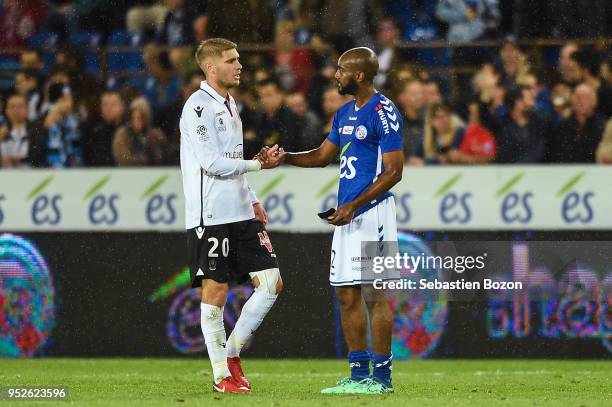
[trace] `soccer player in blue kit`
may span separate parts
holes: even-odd
[[[372,280],[363,278],[361,266],[354,267],[355,259],[361,259],[361,241],[397,241],[396,214],[394,199],[389,190],[402,179],[403,161],[403,124],[400,114],[392,102],[373,87],[373,79],[378,71],[378,61],[375,53],[368,48],[361,47],[348,50],[339,59],[335,78],[337,82],[339,93],[353,95],[355,99],[341,107],[335,115],[331,132],[319,147],[310,151],[293,153],[281,151],[285,162],[298,167],[323,167],[331,163],[340,154],[340,178],[338,196],[338,209],[328,217],[328,222],[336,226],[334,232],[330,270],[330,284],[335,287],[341,313],[342,328],[349,352],[348,356],[351,375],[337,383],[335,387],[324,389],[323,394],[380,394],[393,392],[391,377],[392,361],[391,349],[393,317],[388,299],[363,295],[365,290],[372,289]],[[366,305],[370,316],[373,358],[367,348]],[[374,366],[371,376],[370,362]]]

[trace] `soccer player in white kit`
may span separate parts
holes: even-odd
[[[180,153],[185,199],[185,210],[192,287],[202,287],[201,326],[214,375],[213,392],[249,393],[251,387],[242,370],[239,355],[242,348],[258,327],[274,303],[283,285],[275,253],[265,228],[268,216],[247,182],[246,173],[277,166],[283,156],[278,154],[278,146],[267,149],[251,160],[244,160],[242,125],[236,105],[228,89],[238,86],[242,69],[236,44],[226,39],[214,38],[202,42],[197,49],[195,57],[207,80],[201,83],[200,89],[190,96],[183,108],[180,121],[181,144]],[[230,336],[226,338],[223,316],[230,281],[245,283],[250,277],[255,291],[245,304]]]
[[[374,88],[372,81],[379,69],[376,54],[368,48],[355,48],[345,52],[340,58],[335,76],[340,94],[352,94],[356,98],[341,107],[335,114],[331,133],[318,149],[297,153],[286,153],[285,163],[301,167],[325,167],[340,155],[340,181],[338,193],[338,208],[327,220],[335,226],[331,253],[330,284],[335,287],[340,306],[342,327],[349,352],[348,357],[351,376],[342,380],[335,386],[321,391],[326,394],[380,394],[392,392],[391,369],[392,362],[391,347],[393,319],[388,298],[372,289],[373,278],[363,273],[369,257],[362,254],[362,242],[374,242],[374,246],[389,247],[389,256],[394,249],[397,254],[397,236],[395,202],[390,190],[401,179],[403,168],[403,126],[401,116],[392,102]],[[367,323],[364,302],[370,314],[373,358],[367,350]],[[393,269],[383,280],[398,279],[397,270]],[[370,362],[374,367],[370,375]]]

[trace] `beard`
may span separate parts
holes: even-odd
[[[357,83],[355,79],[350,77],[349,81],[346,86],[343,86],[339,81],[338,84],[338,91],[340,95],[356,95],[357,89]]]

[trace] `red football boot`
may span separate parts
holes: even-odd
[[[233,379],[241,386],[246,388],[250,390],[251,386],[249,382],[246,377],[245,377],[241,367],[240,356],[236,357],[228,357],[227,362],[228,368],[231,374]]]
[[[238,383],[231,377],[227,377],[220,382],[213,385],[213,392],[230,393],[250,393],[250,389],[243,386]]]

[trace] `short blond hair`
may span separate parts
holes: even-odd
[[[195,55],[196,61],[203,70],[203,62],[208,58],[217,58],[221,57],[223,52],[229,50],[237,48],[237,44],[229,40],[222,38],[213,38],[202,41],[197,48]]]

